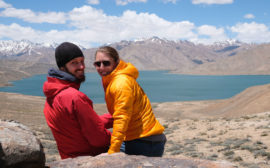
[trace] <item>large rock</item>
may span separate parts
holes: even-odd
[[[15,122],[9,122],[0,120],[0,167],[3,168],[41,168],[45,167],[45,155],[41,144],[34,134],[30,129],[23,125]]]
[[[233,164],[226,162],[214,162],[205,160],[182,158],[172,158],[150,157],[130,155],[126,155],[122,153],[115,154],[109,155],[104,154],[94,157],[87,156],[70,159],[66,159],[61,161],[57,161],[47,164],[51,168],[234,168]]]

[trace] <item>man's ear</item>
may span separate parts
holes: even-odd
[[[61,71],[65,71],[65,67],[61,67],[59,68]]]

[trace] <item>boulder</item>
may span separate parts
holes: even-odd
[[[231,163],[224,161],[216,162],[204,160],[195,159],[191,159],[183,157],[174,158],[156,157],[150,157],[130,155],[126,155],[123,153],[117,153],[109,155],[107,154],[102,154],[98,156],[94,157],[87,156],[79,157],[71,159],[66,159],[49,163],[47,164],[51,168],[173,168],[229,168],[235,168]]]
[[[41,168],[45,167],[45,154],[42,145],[31,130],[27,127],[19,123],[12,121],[11,122],[0,120],[0,167],[3,168]]]

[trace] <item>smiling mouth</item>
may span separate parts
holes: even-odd
[[[84,74],[84,71],[82,70],[78,70],[75,72]]]
[[[108,75],[108,73],[106,72],[101,72],[100,74],[104,76]]]

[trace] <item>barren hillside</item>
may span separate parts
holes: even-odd
[[[210,62],[200,65],[193,69],[191,70],[187,70],[189,71],[185,73],[197,74],[214,75],[228,75],[249,74],[269,74],[270,70],[269,63],[270,65],[270,44],[261,44],[263,45],[256,46],[250,49],[240,51],[233,56],[219,59],[214,62]],[[180,72],[182,71],[177,71]]]
[[[183,118],[190,118],[194,119],[205,118],[217,118],[221,117],[232,118],[239,117],[245,115],[254,114],[262,112],[270,111],[270,84],[266,84],[268,85],[255,86],[248,88],[239,94],[232,97],[232,98],[220,100],[200,101],[194,101],[172,102],[166,102],[157,104],[153,103],[154,108],[159,116],[171,119],[176,117]]]

